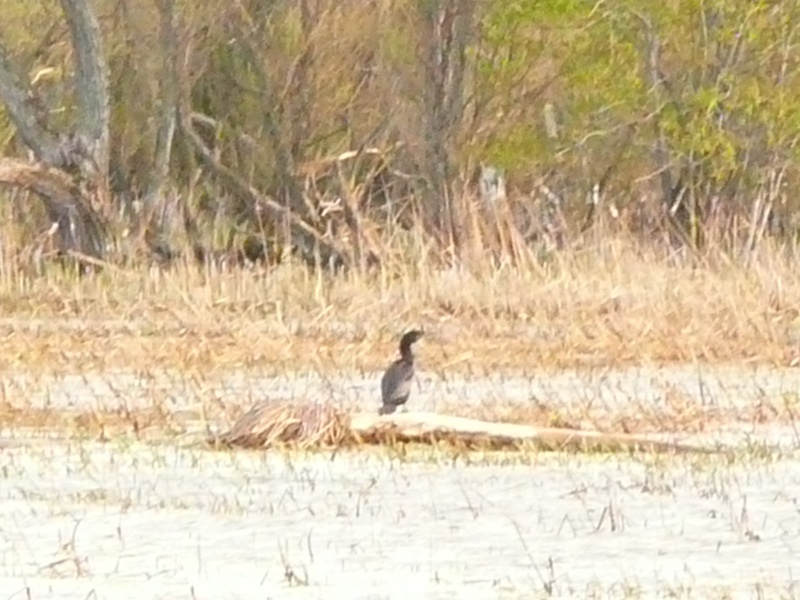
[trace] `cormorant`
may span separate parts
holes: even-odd
[[[414,357],[411,346],[423,336],[425,332],[418,330],[412,330],[402,336],[399,347],[400,353],[400,358],[394,361],[388,368],[382,377],[381,386],[383,404],[379,412],[380,415],[393,414],[398,407],[406,404],[410,393],[414,372]]]

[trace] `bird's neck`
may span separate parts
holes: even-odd
[[[413,364],[414,360],[414,356],[410,349],[402,349],[401,354],[400,361],[409,364]]]

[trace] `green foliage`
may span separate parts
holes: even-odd
[[[511,129],[506,136],[488,141],[484,149],[485,160],[490,164],[511,172],[519,172],[525,169],[530,169],[538,157],[546,156],[547,150],[546,141],[537,129],[530,127],[522,127],[518,126]]]
[[[547,142],[541,122],[545,96],[551,98],[562,118],[560,125],[560,144],[565,147],[577,143],[589,133],[602,133],[642,110],[646,86],[642,81],[640,52],[636,45],[636,31],[631,17],[625,18],[614,13],[598,14],[591,3],[570,0],[556,2],[529,2],[499,3],[484,18],[484,36],[487,49],[477,59],[479,77],[478,88],[488,90],[498,107],[497,113],[510,116],[512,123],[497,123],[505,131],[502,140],[494,138],[486,151],[510,168],[515,164],[523,165],[532,158],[545,163],[552,160],[554,146]],[[538,84],[546,93],[531,101],[528,91]]]
[[[560,116],[559,143],[562,148],[581,147],[589,150],[588,158],[597,165],[608,159],[607,144],[614,130],[627,124],[637,124],[636,145],[652,149],[657,135],[666,135],[672,165],[701,165],[707,178],[722,180],[730,176],[745,177],[745,155],[749,166],[768,164],[771,156],[793,156],[800,131],[796,31],[800,16],[791,3],[674,0],[666,3],[643,0],[627,0],[610,4],[565,0],[553,2],[531,1],[493,3],[483,17],[483,51],[476,56],[477,89],[488,96],[498,118],[482,147],[485,155],[514,171],[532,163],[554,163],[553,146],[542,140],[541,113],[545,100],[554,103]],[[539,86],[546,90],[538,96],[524,95]],[[655,55],[659,72],[654,73],[650,61]],[[640,161],[640,157],[624,153],[628,160]],[[505,122],[513,114],[513,125]]]

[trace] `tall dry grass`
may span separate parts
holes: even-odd
[[[262,368],[376,369],[383,366],[398,334],[410,326],[422,326],[429,331],[425,363],[432,369],[491,370],[702,361],[750,361],[783,365],[793,361],[799,322],[800,279],[792,246],[765,238],[744,262],[718,246],[695,252],[676,249],[660,239],[641,241],[620,229],[571,239],[564,247],[536,253],[514,238],[519,234],[508,224],[493,229],[478,219],[466,220],[458,254],[428,241],[418,224],[409,229],[379,232],[371,241],[384,259],[380,266],[335,273],[289,260],[276,265],[241,268],[197,264],[187,258],[164,270],[147,262],[108,266],[84,277],[49,262],[30,259],[40,253],[40,240],[25,240],[6,224],[0,254],[0,333],[3,337],[5,367],[74,368],[74,356],[88,356],[100,366],[201,368],[220,369],[258,365]]]

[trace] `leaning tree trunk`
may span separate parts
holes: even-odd
[[[49,218],[57,228],[60,252],[79,258],[103,259],[107,249],[107,219],[110,208],[108,189],[109,123],[110,117],[108,71],[103,53],[99,25],[88,0],[61,0],[62,9],[69,28],[75,59],[74,85],[78,116],[73,131],[57,133],[49,128],[44,110],[30,84],[10,58],[8,50],[0,42],[0,98],[23,143],[31,150],[35,163],[9,158],[0,158],[0,184],[18,187],[34,193],[42,198]]]

